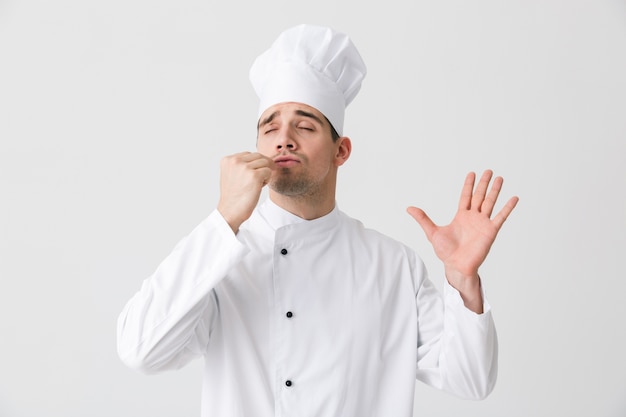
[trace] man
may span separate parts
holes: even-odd
[[[147,372],[178,368],[199,356],[206,358],[201,415],[226,417],[261,416],[412,416],[415,379],[466,398],[483,398],[492,390],[497,374],[497,340],[491,312],[483,296],[478,270],[504,221],[518,201],[513,197],[494,218],[490,218],[503,181],[497,177],[489,190],[492,174],[487,170],[474,189],[474,174],[467,175],[457,214],[450,226],[438,227],[418,208],[407,209],[422,227],[445,267],[446,281],[442,298],[427,277],[423,264],[412,250],[344,215],[335,204],[337,170],[351,157],[351,140],[343,134],[344,109],[358,92],[366,69],[356,49],[347,36],[322,27],[302,25],[283,32],[268,51],[257,58],[251,70],[251,80],[260,99],[256,153],[243,152],[222,159],[219,206],[173,250],[122,311],[118,324],[118,353],[128,366]],[[262,188],[269,185],[269,199],[257,207]]]

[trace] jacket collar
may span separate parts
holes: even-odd
[[[260,215],[275,232],[284,228],[296,231],[301,231],[309,233],[325,233],[332,229],[336,226],[339,219],[339,210],[337,204],[329,214],[313,220],[305,220],[291,213],[277,205],[268,197],[259,207],[258,211]]]

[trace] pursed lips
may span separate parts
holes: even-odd
[[[296,165],[300,163],[300,161],[298,158],[291,156],[279,156],[274,159],[274,164],[278,167],[290,167]]]

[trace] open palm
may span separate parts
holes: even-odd
[[[493,173],[487,169],[483,174],[474,191],[475,173],[468,173],[462,191],[457,213],[451,223],[445,226],[436,226],[423,210],[412,206],[407,209],[410,215],[420,224],[438,257],[444,264],[449,280],[451,275],[470,278],[478,276],[478,269],[485,259],[501,227],[518,202],[518,197],[512,197],[492,219],[491,216],[504,180],[500,177],[496,177],[488,191]]]

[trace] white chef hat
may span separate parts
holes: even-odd
[[[360,89],[362,81],[366,74],[366,67],[356,48],[347,35],[325,27],[303,24],[282,32],[269,49],[257,57],[250,70],[250,80],[260,100],[258,118],[270,106],[284,102],[299,102],[315,108],[327,118],[338,133],[342,136],[345,108],[354,98]]]

